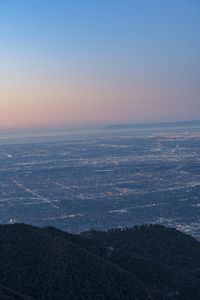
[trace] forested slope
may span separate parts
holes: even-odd
[[[11,300],[39,299],[43,300],[76,299],[110,299],[155,300],[168,299],[193,300],[200,299],[200,283],[199,278],[200,256],[200,243],[191,237],[172,229],[157,225],[137,227],[131,229],[117,230],[111,230],[107,232],[91,231],[76,235],[67,233],[51,227],[41,228],[23,224],[0,225],[0,285],[0,299]]]

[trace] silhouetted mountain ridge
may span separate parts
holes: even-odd
[[[114,229],[107,232],[93,231],[85,232],[78,235],[67,233],[52,227],[40,228],[24,224],[0,225],[0,283],[3,288],[0,287],[0,299],[14,299],[18,300],[39,299],[43,300],[60,299],[116,299],[159,300],[163,299],[195,300],[200,298],[200,279],[199,275],[200,263],[200,243],[191,237],[175,230],[156,225],[136,227],[122,230]],[[10,291],[10,298],[5,294]]]

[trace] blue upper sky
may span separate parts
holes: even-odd
[[[41,118],[36,117],[31,120],[30,125],[42,125],[45,113],[49,108],[52,118],[48,118],[44,124],[57,123],[75,124],[123,121],[142,121],[198,118],[200,109],[199,89],[200,45],[200,1],[194,0],[81,0],[0,0],[0,73],[1,85],[0,103],[2,103],[4,119],[0,126],[27,126],[28,122],[21,111],[24,105],[38,116],[38,111]],[[57,98],[49,100],[48,87]],[[72,103],[81,104],[79,109],[74,108]],[[146,103],[150,104],[149,115],[146,111]],[[8,122],[16,114],[16,122]],[[35,90],[34,98],[28,96]],[[66,115],[62,112],[66,107]],[[171,107],[167,111],[164,107]],[[19,118],[25,120],[20,123]],[[41,100],[44,108],[41,108]],[[165,95],[169,91],[168,97]]]

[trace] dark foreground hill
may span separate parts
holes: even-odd
[[[66,233],[54,228],[38,228],[33,226],[21,224],[13,225],[0,225],[0,299],[11,300],[26,300],[30,299],[53,300],[77,299],[100,300],[124,299],[131,300],[200,300],[200,243],[191,237],[172,229],[156,225],[138,227],[122,230],[111,230],[107,232],[90,231],[77,235]]]
[[[33,298],[26,295],[27,296],[14,292],[11,290],[7,288],[0,286],[0,299],[9,300],[33,300]]]

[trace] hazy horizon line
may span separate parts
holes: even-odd
[[[147,126],[163,124],[181,124],[181,123],[186,125],[192,123],[200,123],[200,119],[177,119],[173,120],[159,120],[141,121],[113,122],[108,122],[91,124],[73,125],[70,126],[66,124],[50,125],[43,125],[23,127],[11,128],[0,128],[0,134],[26,133],[30,133],[45,132],[49,132],[54,131],[52,132],[61,131],[78,131],[91,130],[106,129],[123,126]]]

